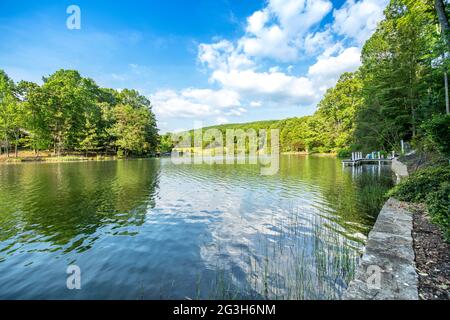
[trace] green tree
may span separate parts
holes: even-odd
[[[85,118],[85,112],[94,102],[94,97],[91,90],[92,84],[91,80],[82,78],[78,72],[73,70],[60,70],[45,79],[42,87],[43,93],[41,103],[48,111],[52,115],[48,122],[52,137],[53,143],[54,153],[60,155],[62,150],[69,149],[74,150],[79,139],[79,132],[84,128]]]
[[[7,157],[9,157],[10,151],[11,137],[13,137],[17,156],[17,149],[20,125],[22,119],[20,103],[16,95],[16,87],[14,83],[3,70],[0,70],[0,133],[3,140],[3,145],[6,151]]]

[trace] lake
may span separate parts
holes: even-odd
[[[340,160],[329,156],[308,156],[282,155],[280,161],[280,171],[274,176],[262,176],[257,165],[242,164],[238,165],[174,165],[169,158],[94,162],[0,164],[0,299],[186,299],[338,299],[352,278],[367,236],[384,201],[383,195],[394,184],[389,166],[366,165],[358,168],[342,167]],[[81,271],[81,290],[69,290],[66,285],[69,265],[77,265]]]

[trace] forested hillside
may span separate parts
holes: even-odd
[[[448,33],[441,32],[444,28],[440,22],[436,5],[443,0],[392,0],[385,10],[385,18],[378,26],[377,30],[365,44],[362,51],[362,66],[355,73],[344,73],[334,87],[328,90],[320,103],[314,115],[277,121],[270,121],[214,126],[219,129],[236,128],[245,129],[276,128],[280,129],[280,141],[282,151],[334,152],[345,154],[352,150],[362,151],[383,150],[387,151],[398,150],[401,140],[410,142],[415,148],[448,149],[450,116],[446,115],[445,87],[444,76],[449,66],[448,51]],[[162,140],[162,149],[170,148],[167,135]],[[443,16],[448,23],[448,3]]]

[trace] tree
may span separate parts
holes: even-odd
[[[16,96],[16,87],[14,83],[7,75],[3,70],[0,70],[0,133],[3,140],[3,144],[6,151],[7,157],[9,157],[10,151],[10,137],[15,136],[16,138],[20,120],[20,112],[18,100]],[[17,138],[15,144],[17,149]]]
[[[450,26],[445,11],[445,6],[443,0],[434,0],[435,7],[440,25],[441,27],[441,31],[444,44],[444,49],[445,47],[443,54],[445,60],[448,56],[448,50],[450,46]],[[444,73],[445,95],[445,99],[446,113],[450,115],[450,106],[449,97],[448,80],[447,67],[444,67]]]
[[[83,128],[85,113],[89,106],[94,103],[92,91],[90,91],[92,83],[89,79],[83,79],[77,71],[71,70],[59,70],[47,78],[44,78],[44,83],[42,87],[43,92],[41,104],[52,114],[49,120],[49,125],[53,141],[54,154],[60,155],[62,150],[66,148],[73,150],[76,146],[79,137],[79,133]]]
[[[324,119],[324,126],[321,131],[325,134],[323,143],[326,148],[330,150],[338,150],[346,148],[353,143],[353,137],[355,126],[355,115],[363,103],[362,94],[362,81],[359,72],[347,73],[342,74],[335,87],[328,90],[318,106],[316,116]]]
[[[48,149],[51,143],[51,134],[48,125],[51,115],[50,111],[46,107],[47,105],[43,98],[43,93],[41,87],[34,82],[20,81],[18,85],[19,98],[21,102],[23,110],[23,119],[22,123],[26,136],[26,141],[25,146],[33,149],[36,155],[40,155],[38,151]]]
[[[150,118],[149,111],[143,108],[135,108],[128,104],[119,104],[114,108],[115,122],[112,128],[111,132],[116,138],[116,144],[120,151],[122,151],[126,157],[133,152],[140,154],[150,150],[150,144],[147,135],[147,128],[150,124]]]
[[[379,25],[376,31],[363,47],[361,73],[363,81],[363,91],[364,105],[358,113],[356,137],[359,143],[373,148],[392,149],[396,147],[401,139],[407,140],[416,139],[420,130],[420,124],[432,111],[437,90],[433,75],[434,71],[432,62],[436,57],[432,50],[439,38],[434,25],[429,23],[435,18],[427,0],[392,0],[385,10],[385,19]]]

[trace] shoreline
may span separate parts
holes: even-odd
[[[123,158],[115,156],[103,156],[93,157],[77,156],[70,155],[66,156],[61,156],[29,157],[20,157],[0,158],[0,165],[14,164],[35,163],[53,163],[76,162],[99,162],[106,161],[129,160],[145,159],[156,158],[154,157],[137,157]]]
[[[32,163],[51,163],[74,162],[82,162],[105,161],[127,160],[138,159],[142,159],[159,158],[154,156],[142,157],[134,157],[126,158],[115,156],[91,156],[75,155],[53,156],[49,155],[41,156],[20,156],[20,153],[19,156],[10,155],[10,157],[6,157],[5,155],[0,155],[0,165],[5,164]],[[336,153],[320,153],[298,152],[280,152],[280,155],[308,156],[316,156],[333,157],[337,157]]]
[[[424,205],[407,202],[399,201],[391,197],[385,203],[378,216],[374,226],[369,234],[368,240],[354,279],[350,282],[343,296],[343,300],[376,300],[380,299],[397,300],[445,300],[450,299],[450,294],[447,290],[450,286],[450,244],[445,241],[443,233],[436,225],[432,223]],[[396,158],[392,163],[391,169],[397,178],[397,182],[409,176],[409,173],[415,171],[411,164],[400,161]],[[380,272],[380,285],[377,289],[370,286],[373,279],[372,267],[377,266]]]

